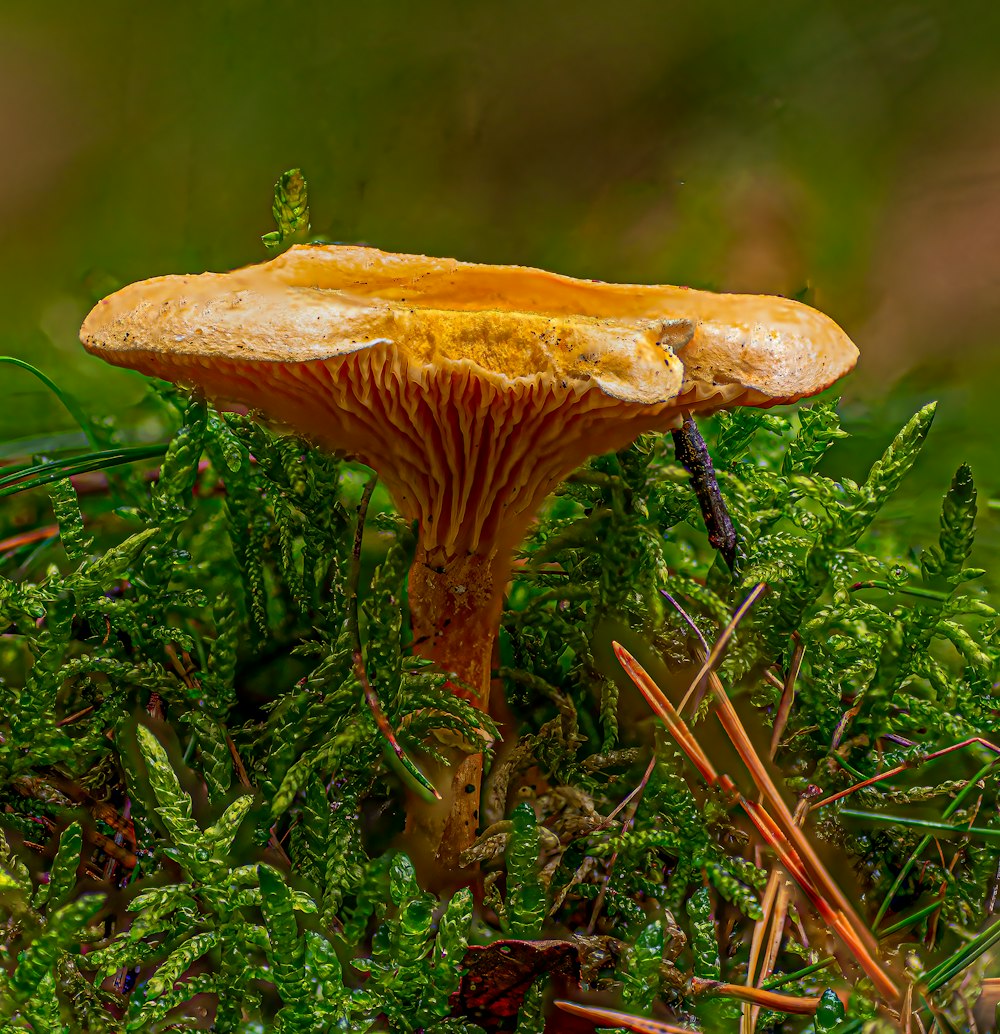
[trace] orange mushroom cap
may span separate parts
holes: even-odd
[[[325,446],[346,451],[379,471],[404,515],[420,522],[424,547],[450,556],[515,546],[545,493],[590,455],[621,448],[642,432],[676,427],[683,412],[791,402],[824,389],[853,367],[858,350],[831,319],[801,303],[777,297],[716,294],[668,286],[617,285],[575,279],[525,267],[483,265],[348,246],[298,246],[269,262],[222,274],[164,276],[131,285],[98,303],[81,328],[85,348],[111,362],[199,389],[214,400],[244,403]]]

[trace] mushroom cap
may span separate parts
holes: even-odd
[[[484,265],[338,245],[297,246],[269,262],[222,274],[162,276],[128,286],[97,304],[81,328],[85,348],[115,364],[200,389],[213,400],[244,403],[327,447],[350,452],[379,471],[404,514],[420,520],[425,543],[453,555],[516,542],[544,494],[590,455],[622,447],[642,432],[676,427],[684,412],[791,402],[823,390],[855,365],[858,350],[831,319],[801,303],[778,297],[717,294],[669,286],[616,285],[576,279],[525,267]]]

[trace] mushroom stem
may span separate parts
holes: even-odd
[[[434,661],[440,669],[455,675],[448,688],[484,712],[488,709],[492,661],[509,558],[496,552],[448,557],[440,546],[427,551],[420,543],[410,573],[408,590],[415,653]],[[408,803],[408,848],[429,850],[434,856],[425,863],[439,867],[444,879],[454,879],[460,866],[459,855],[475,841],[479,817],[483,760],[481,752],[470,752],[467,742],[453,742],[442,745],[449,766],[434,773],[442,802],[427,802],[413,795]]]
[[[451,686],[456,695],[470,700],[481,710],[486,711],[488,706],[492,649],[500,616],[502,582],[498,585],[494,572],[501,566],[506,573],[507,564],[499,563],[497,554],[483,555],[474,553],[450,559],[439,546],[428,552],[419,544],[410,573],[408,591],[415,652],[436,662],[441,669],[455,674],[458,681]]]

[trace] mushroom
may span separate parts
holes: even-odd
[[[854,366],[858,350],[832,319],[800,303],[778,297],[716,294],[670,286],[617,285],[569,278],[540,270],[389,253],[363,246],[298,245],[272,261],[223,274],[163,276],[128,286],[97,304],[82,326],[81,339],[88,350],[113,363],[198,389],[213,400],[244,403],[329,449],[342,450],[377,470],[404,517],[419,522],[418,546],[407,584],[415,650],[453,675],[453,691],[487,710],[492,654],[512,556],[545,495],[591,455],[623,448],[643,432],[676,429],[687,414],[743,405],[766,406],[797,401],[829,386]],[[483,757],[455,746],[443,805],[411,810],[410,824],[435,850],[439,863],[452,868],[476,834]]]

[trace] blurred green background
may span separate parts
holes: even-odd
[[[223,269],[267,257],[258,236],[270,229],[271,185],[282,170],[299,165],[309,178],[314,231],[332,239],[480,261],[538,265],[578,276],[799,295],[833,315],[858,342],[863,357],[859,372],[841,386],[846,424],[856,436],[833,452],[827,469],[857,478],[917,405],[933,397],[942,402],[924,462],[891,511],[903,541],[928,541],[949,476],[963,459],[973,463],[981,499],[979,564],[1000,557],[1000,525],[984,503],[999,492],[994,418],[1000,351],[1000,5],[974,0],[719,3],[649,2],[339,2],[70,3],[0,4],[0,303],[4,316],[0,350],[32,361],[73,392],[92,414],[128,411],[143,393],[139,380],[82,354],[77,327],[94,299],[121,283],[167,272]],[[0,438],[24,437],[72,427],[53,396],[26,374],[5,366],[0,395]]]

